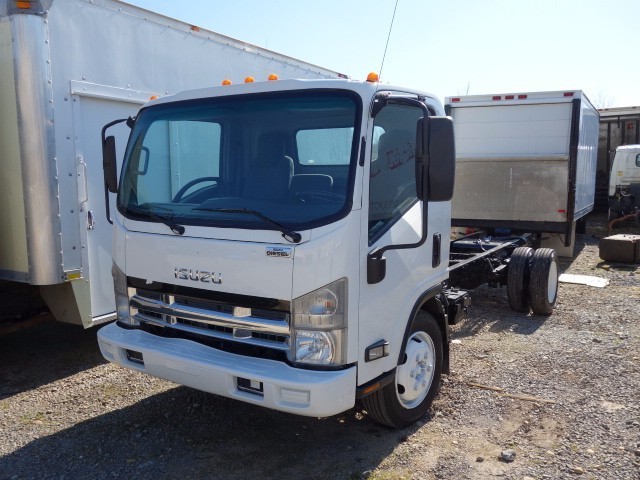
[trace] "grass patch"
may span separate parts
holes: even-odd
[[[20,422],[24,424],[41,424],[45,423],[46,419],[46,415],[42,412],[34,412],[36,413],[31,413],[20,416]]]
[[[388,471],[376,471],[371,473],[367,478],[367,480],[411,480],[413,477],[410,471],[404,470],[390,470]]]

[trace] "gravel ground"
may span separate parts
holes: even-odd
[[[512,313],[506,305],[506,291],[482,288],[474,292],[468,319],[454,327],[451,371],[427,419],[411,427],[395,431],[375,425],[360,408],[326,419],[297,417],[216,397],[107,364],[99,354],[95,332],[55,323],[0,337],[0,479],[212,478],[397,479],[578,479],[640,480],[640,269],[636,266],[604,263],[598,258],[598,237],[605,236],[604,217],[591,217],[587,235],[579,235],[576,259],[560,261],[560,272],[593,275],[611,280],[606,289],[561,283],[557,308],[549,318]]]

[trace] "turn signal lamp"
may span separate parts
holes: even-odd
[[[368,362],[379,359],[388,356],[390,352],[389,341],[382,340],[368,347],[365,352],[365,361]]]
[[[16,1],[15,4],[18,9],[30,9],[31,7],[31,2],[29,1]]]
[[[278,75],[273,73],[269,75],[268,80],[271,81],[275,81],[279,79]]]
[[[374,72],[370,72],[367,77],[367,80],[365,81],[372,83],[377,83],[379,80],[379,76],[378,74]]]
[[[245,78],[244,82],[246,83],[250,83],[254,82],[254,78],[250,76],[249,76]]]
[[[153,101],[158,99],[158,96],[156,95],[151,95],[149,99],[149,101]]]
[[[232,83],[230,79],[224,79],[222,82],[223,87],[224,86],[233,84]]]

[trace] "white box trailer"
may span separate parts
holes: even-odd
[[[131,116],[153,95],[161,96],[182,90],[220,84],[224,78],[240,84],[248,76],[265,79],[273,72],[281,78],[314,79],[344,77],[338,73],[114,0],[51,0],[29,1],[0,0],[0,202],[0,222],[3,226],[0,242],[0,279],[30,285],[38,290],[57,320],[89,326],[116,318],[111,266],[112,232],[105,216],[105,202],[100,131],[109,120]],[[119,150],[123,152],[129,129],[121,124],[115,130]]]
[[[456,147],[456,181],[452,207],[452,225],[462,227],[492,228],[531,232],[546,232],[560,238],[566,247],[572,245],[576,222],[592,210],[594,203],[598,140],[599,114],[581,90],[446,97],[446,112],[454,118]]]

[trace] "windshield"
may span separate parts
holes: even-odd
[[[359,98],[351,92],[323,90],[237,96],[177,102],[148,107],[138,115],[127,151],[118,198],[118,210],[128,218],[168,224],[201,225],[239,228],[301,230],[327,224],[347,214],[350,209],[359,134],[357,123],[361,110]]]

